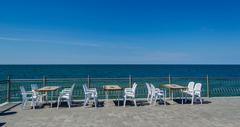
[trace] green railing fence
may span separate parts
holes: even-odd
[[[21,100],[21,96],[19,87],[24,86],[27,90],[31,90],[31,84],[38,84],[39,87],[48,86],[61,86],[61,88],[70,87],[74,82],[76,85],[73,94],[74,99],[83,99],[84,95],[83,93],[82,84],[87,84],[91,88],[97,88],[98,92],[99,98],[105,98],[105,94],[103,90],[103,85],[111,85],[116,84],[121,86],[122,88],[131,87],[132,83],[135,82],[138,84],[137,90],[136,91],[137,97],[141,98],[146,97],[147,91],[145,84],[146,82],[153,83],[157,87],[161,87],[161,85],[170,83],[175,84],[186,86],[190,81],[199,82],[203,84],[202,91],[202,95],[206,97],[232,96],[240,96],[240,78],[212,78],[207,76],[203,77],[171,77],[170,75],[166,77],[132,77],[132,76],[120,78],[95,78],[89,76],[85,78],[52,78],[43,76],[43,78],[39,79],[13,79],[10,77],[6,80],[0,81],[0,103],[9,102],[16,102]],[[110,92],[109,95],[110,98],[116,96],[116,92]],[[55,99],[58,95],[55,91],[54,95]]]

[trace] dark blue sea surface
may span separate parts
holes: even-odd
[[[51,77],[56,78],[79,77],[79,78],[88,76],[93,77],[128,77],[130,74],[134,77],[165,77],[169,75],[179,77],[204,77],[207,75],[210,77],[240,77],[240,65],[0,65],[0,79],[7,79],[7,76],[10,76],[12,78],[41,78],[44,76],[51,78]]]

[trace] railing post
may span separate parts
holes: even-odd
[[[169,73],[168,80],[169,84],[171,84],[171,75]],[[171,93],[169,88],[169,99],[171,97]]]
[[[11,92],[10,94],[11,90],[11,83],[10,76],[8,76],[7,83],[7,102],[10,102],[11,100]]]
[[[46,86],[46,78],[47,77],[43,76],[43,86]]]
[[[211,97],[210,96],[209,83],[209,78],[207,74],[206,80],[207,88],[207,97]]]
[[[129,86],[132,87],[132,77],[133,76],[129,75]]]
[[[88,79],[87,77],[88,83],[88,88],[90,88],[90,76],[88,74]]]
[[[168,77],[169,83],[170,85],[171,83],[171,77],[170,73]]]

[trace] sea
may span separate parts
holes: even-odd
[[[101,78],[123,77],[127,77],[130,75],[134,77],[165,77],[170,75],[177,77],[204,77],[208,75],[210,77],[240,77],[240,65],[112,65],[107,65],[0,65],[0,80],[4,80],[9,76],[12,78],[41,78],[44,76],[52,78],[82,78],[87,76]]]

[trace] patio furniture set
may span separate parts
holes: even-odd
[[[170,90],[169,91],[169,95],[170,101],[174,102],[173,101],[175,91],[180,91],[181,95],[180,99],[182,100],[182,105],[185,100],[185,103],[190,96],[191,105],[192,104],[198,100],[202,103],[202,99],[201,95],[202,89],[202,85],[201,83],[189,82],[187,87],[175,84],[170,84],[160,85],[162,86],[161,90],[160,88],[156,88],[153,84],[149,83],[146,83],[147,91],[147,97],[146,99],[149,104],[156,104],[158,100],[163,102],[165,106],[167,104],[166,97],[166,89]],[[21,93],[22,97],[22,108],[24,109],[29,101],[34,110],[36,108],[35,107],[40,105],[44,103],[50,103],[50,107],[52,108],[53,102],[53,95],[55,91],[59,91],[60,87],[58,86],[47,86],[40,88],[39,88],[37,84],[31,84],[31,91],[26,91],[24,87],[20,86]],[[75,84],[74,84],[69,88],[65,88],[60,91],[58,95],[57,104],[57,110],[63,101],[67,102],[68,107],[71,108],[72,102],[72,97]],[[88,88],[86,84],[83,84],[84,98],[84,107],[86,107],[91,99],[92,100],[96,108],[97,107],[98,101],[98,96],[97,89],[95,88]],[[130,88],[124,88],[123,103],[124,108],[126,105],[126,101],[129,100],[133,101],[135,106],[137,106],[136,97],[136,93],[137,83],[133,83],[132,87]],[[106,100],[107,101],[108,101],[109,91],[113,91],[117,92],[117,99],[118,105],[119,107],[120,93],[122,89],[119,85],[106,85],[102,87],[105,92]],[[49,91],[50,93],[50,102],[48,99]]]

